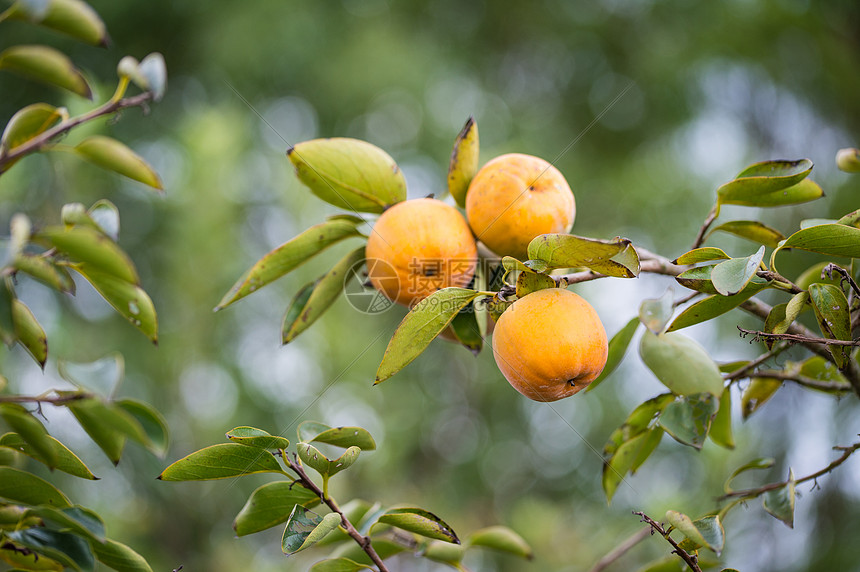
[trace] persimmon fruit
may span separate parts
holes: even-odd
[[[400,202],[386,210],[377,220],[369,237],[365,252],[369,278],[374,287],[395,302],[410,307],[439,289],[452,286],[466,287],[473,278],[477,263],[477,246],[468,224],[457,209],[437,199],[425,198]]]
[[[579,295],[561,288],[549,288],[530,293],[519,299],[501,314],[496,324],[492,340],[493,354],[498,367],[511,385],[524,396],[537,401],[546,402],[555,401],[578,393],[598,377],[606,364],[608,352],[607,336],[601,320],[592,306]]]
[[[576,210],[574,195],[563,175],[550,163],[538,157],[513,153],[499,156],[486,163],[471,181],[466,197],[466,213],[469,224],[476,237],[495,253],[501,256],[509,255],[523,260],[527,260],[527,248],[530,241],[541,234],[569,232],[574,222]]]

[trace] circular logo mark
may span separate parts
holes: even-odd
[[[399,292],[399,282],[394,268],[385,261],[377,259],[364,259],[353,264],[344,276],[344,294],[349,304],[358,311],[365,314],[377,314],[388,310],[394,303],[371,284],[369,278],[370,273],[377,277],[380,284],[386,291],[393,293]]]

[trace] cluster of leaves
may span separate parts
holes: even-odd
[[[281,543],[284,554],[291,555],[314,546],[327,547],[331,556],[311,566],[314,572],[338,571],[349,572],[369,569],[374,564],[384,571],[383,560],[403,552],[409,552],[462,570],[461,563],[469,547],[484,547],[531,559],[531,548],[512,530],[499,526],[482,529],[461,540],[450,525],[429,511],[414,507],[387,507],[357,499],[340,506],[327,492],[330,478],[352,466],[362,452],[375,450],[376,443],[368,431],[359,427],[332,427],[313,421],[305,421],[298,426],[295,452],[288,451],[289,440],[252,427],[237,427],[226,433],[228,443],[210,446],[190,454],[167,467],[158,478],[165,481],[191,481],[230,478],[259,473],[274,473],[287,478],[263,485],[255,490],[234,520],[233,527],[239,537],[285,524]],[[320,448],[326,446],[343,449],[337,457],[330,458]],[[309,466],[320,476],[321,486],[309,477],[306,470]],[[310,509],[323,506],[329,511],[321,514]]]
[[[806,159],[798,161],[770,161],[750,166],[717,190],[717,203],[703,227],[694,249],[673,260],[675,280],[694,294],[681,302],[686,305],[676,316],[671,287],[660,299],[643,301],[639,314],[612,338],[606,370],[590,391],[618,365],[640,324],[645,326],[639,349],[642,361],[670,391],[641,403],[612,434],[604,449],[603,487],[609,501],[628,473],[634,473],[658,446],[664,433],[699,451],[707,438],[721,447],[734,448],[731,413],[732,393],[740,392],[744,420],[754,413],[789,380],[813,390],[842,393],[860,389],[857,343],[852,334],[860,323],[860,293],[856,281],[860,251],[860,211],[854,211],[837,220],[803,220],[800,229],[787,237],[760,222],[749,220],[728,221],[707,231],[724,203],[762,208],[804,202],[823,196],[819,186],[807,178],[813,164]],[[766,512],[793,527],[795,478],[790,469],[787,481],[741,492],[731,490],[730,483],[741,472],[773,466],[773,459],[757,459],[738,468],[727,481],[724,498],[734,501],[696,521],[678,512],[666,519],[686,536],[681,548],[694,552],[703,546],[719,553],[723,542],[722,519],[732,507],[761,495]],[[677,330],[713,319],[739,306],[763,318],[763,329],[752,333],[763,341],[765,353],[755,359],[718,365],[699,344]],[[782,276],[775,267],[777,255],[792,248],[837,258],[819,261],[792,281]],[[718,248],[701,246],[703,240],[716,231],[734,234],[760,245],[754,254],[734,259]],[[816,354],[800,362],[787,361],[778,369],[764,368],[763,364],[788,347],[787,341],[803,343]],[[781,291],[789,300],[771,307],[752,297],[767,289]],[[804,312],[812,312],[820,330],[820,339],[798,321]],[[768,264],[764,263],[766,248],[772,248]],[[750,380],[742,391],[739,382]]]
[[[0,384],[0,416],[9,430],[0,437],[0,559],[20,570],[94,570],[97,561],[114,570],[134,572],[151,571],[145,559],[128,547],[106,537],[103,520],[91,510],[74,504],[61,490],[26,468],[34,462],[83,479],[98,479],[76,454],[48,432],[40,417],[44,404],[68,409],[86,433],[114,464],[118,463],[129,439],[162,456],[166,451],[168,435],[164,418],[148,404],[116,396],[124,370],[121,356],[112,356],[86,367],[58,360],[59,373],[73,388],[54,389],[35,396],[10,392],[5,377]],[[88,209],[78,202],[64,205],[60,224],[36,227],[24,213],[15,214],[10,223],[10,234],[0,258],[0,339],[9,346],[20,344],[44,370],[48,357],[48,338],[38,319],[17,294],[18,278],[25,275],[62,294],[75,295],[74,272],[87,281],[124,317],[151,340],[157,342],[157,319],[153,303],[142,287],[134,264],[117,243],[120,213],[110,201],[100,200]],[[13,114],[0,135],[0,176],[29,154],[62,151],[160,190],[161,179],[147,163],[123,143],[103,135],[92,135],[72,144],[58,142],[78,125],[162,98],[166,84],[166,70],[161,54],[152,54],[140,62],[128,56],[119,63],[117,90],[107,102],[73,118],[65,108],[41,102],[28,105]],[[18,0],[0,15],[0,20],[23,20],[70,36],[91,45],[107,46],[106,26],[96,12],[82,0]],[[17,45],[0,52],[0,69],[93,99],[94,94],[89,80],[64,53],[46,45]],[[132,82],[142,91],[126,99],[125,93]]]
[[[147,572],[151,570],[144,558],[127,546],[106,537],[104,524],[98,514],[74,503],[54,485],[25,468],[29,460],[82,479],[93,480],[99,479],[76,454],[49,432],[39,418],[43,404],[67,408],[94,442],[114,464],[120,462],[127,440],[136,442],[158,455],[163,455],[167,448],[168,432],[164,418],[148,404],[117,395],[124,372],[122,356],[115,355],[91,364],[59,363],[59,373],[75,389],[54,389],[34,398],[0,392],[0,416],[11,430],[0,436],[0,560],[25,570],[94,570],[96,561],[121,572]],[[28,403],[38,406],[36,415],[25,407]]]

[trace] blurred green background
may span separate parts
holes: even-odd
[[[300,187],[284,154],[288,144],[323,136],[361,137],[388,150],[406,174],[410,198],[443,192],[452,141],[469,114],[479,122],[483,162],[503,152],[525,152],[554,161],[574,189],[578,210],[574,233],[603,238],[621,235],[673,259],[688,249],[721,184],[754,160],[810,158],[827,197],[817,203],[762,212],[725,208],[723,219],[760,217],[788,235],[803,218],[839,216],[858,207],[860,180],[835,170],[836,149],[860,143],[860,3],[816,0],[697,2],[678,0],[391,2],[386,0],[119,2],[92,0],[114,40],[107,50],[84,46],[22,23],[3,23],[0,46],[40,42],[64,48],[99,86],[97,99],[110,97],[119,58],[161,51],[169,68],[168,92],[147,117],[133,108],[114,123],[95,123],[71,133],[69,142],[94,132],[109,133],[130,145],[157,168],[167,188],[164,196],[65,156],[31,156],[0,179],[0,223],[22,210],[41,225],[58,221],[61,204],[110,198],[122,212],[121,245],[132,255],[160,316],[160,344],[154,348],[82,282],[76,298],[61,297],[22,279],[18,292],[48,330],[52,358],[44,374],[17,348],[2,353],[3,371],[17,390],[31,394],[60,385],[54,360],[90,361],[119,350],[127,361],[123,394],[148,400],[167,416],[172,432],[171,449],[163,461],[133,446],[115,469],[63,411],[49,411],[49,429],[76,450],[103,480],[62,482],[74,501],[94,507],[107,518],[109,534],[142,552],[157,571],[306,570],[323,552],[282,557],[279,528],[236,540],[230,522],[263,477],[201,483],[160,483],[154,479],[169,462],[222,439],[226,430],[246,423],[292,438],[301,419],[366,426],[380,445],[332,483],[334,497],[418,505],[443,517],[461,534],[499,522],[513,527],[534,546],[532,563],[475,551],[465,563],[472,571],[585,571],[641,525],[631,511],[642,510],[658,518],[669,508],[697,516],[711,509],[730,470],[756,457],[773,456],[778,461],[771,471],[745,478],[750,485],[813,472],[833,459],[830,445],[852,443],[860,429],[853,395],[839,401],[788,386],[744,425],[735,411],[736,450],[727,452],[708,443],[700,454],[666,437],[657,452],[607,506],[600,485],[602,446],[634,406],[662,390],[632,351],[621,368],[596,391],[551,405],[529,402],[508,386],[487,350],[479,356],[441,340],[392,380],[373,388],[374,372],[403,308],[366,317],[340,299],[321,321],[289,346],[280,347],[280,317],[297,289],[322,273],[356,243],[340,245],[285,278],[216,315],[211,310],[242,272],[267,251],[336,211]],[[794,531],[765,514],[756,502],[729,514],[725,564],[747,571],[858,570],[856,532],[860,523],[860,462],[854,459],[820,482],[821,491],[801,486]],[[641,299],[660,295],[672,280],[645,276],[633,281],[603,280],[575,288],[597,307],[610,336],[635,314]],[[689,330],[721,361],[753,356],[761,349],[737,337],[734,325],[757,326],[749,317],[735,313]],[[0,75],[0,124],[33,100],[67,105],[73,113],[87,109],[87,102],[5,74]],[[639,545],[610,570],[631,570],[669,553],[669,545],[655,539]],[[714,239],[733,256],[750,255],[756,247],[739,239]],[[405,556],[392,565],[395,570],[440,570],[444,567]],[[781,271],[795,277],[813,258],[784,254]]]

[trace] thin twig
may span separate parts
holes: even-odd
[[[705,220],[696,237],[695,241],[691,250],[694,250],[700,247],[704,241],[705,235],[710,226],[718,216],[717,212],[717,208],[718,207],[714,206],[709,213]]]
[[[807,476],[794,480],[795,484],[800,484],[807,481],[814,480],[830,472],[846,461],[852,454],[860,448],[860,441],[850,446],[845,447],[837,446],[832,449],[839,450],[843,451],[842,455],[831,463],[826,467]],[[729,492],[717,498],[718,502],[730,498],[754,498],[771,490],[779,489],[789,484],[789,480],[780,482],[767,484],[757,488],[748,489]]]
[[[32,403],[58,405],[63,405],[68,403],[85,399],[92,396],[86,393],[75,393],[67,395],[50,397],[44,396],[32,396],[10,395],[0,395],[0,403]]]
[[[819,344],[843,346],[860,346],[860,340],[840,340],[828,338],[812,337],[795,334],[782,334],[768,333],[760,331],[750,330],[736,326],[741,333],[741,337],[748,335],[754,335],[754,340],[773,339],[778,339],[807,344]]]
[[[781,343],[783,344],[778,344],[770,351],[762,355],[736,370],[723,375],[724,379],[729,380],[741,379],[746,376],[747,373],[759,365],[771,358],[774,357],[789,347],[789,344]]]
[[[588,572],[600,572],[602,571],[624,555],[630,550],[643,540],[652,534],[652,527],[641,529],[627,539],[610,552],[601,558]]]
[[[751,377],[773,379],[784,381],[791,381],[803,386],[818,390],[829,391],[851,391],[853,387],[848,383],[823,381],[801,375],[779,370],[760,370],[748,376]]]
[[[651,526],[652,532],[657,532],[667,540],[674,548],[673,553],[677,554],[694,572],[702,572],[697,562],[697,558],[687,552],[673,539],[670,536],[661,525],[652,519],[643,512],[634,510],[633,514],[640,516],[642,522],[646,522]]]
[[[640,273],[650,273],[671,276],[677,276],[689,268],[688,267],[673,264],[669,259],[640,247],[635,247],[640,259]],[[569,284],[579,283],[607,277],[609,276],[590,270],[586,270],[569,274],[551,277],[559,284],[563,281]]]
[[[153,93],[148,91],[131,97],[117,100],[110,100],[101,106],[85,114],[68,119],[4,153],[0,149],[0,173],[4,172],[4,167],[28,154],[37,151],[48,144],[54,138],[67,132],[77,126],[102,116],[108,115],[125,108],[143,106],[153,98]]]
[[[296,458],[292,462],[287,454],[283,454],[282,458],[289,469],[293,471],[299,478],[302,483],[316,494],[330,509],[341,517],[341,524],[349,536],[359,545],[378,568],[380,572],[389,572],[386,566],[373,547],[370,538],[362,535],[358,531],[348,519],[339,507],[334,499],[324,493],[307,474]]]

